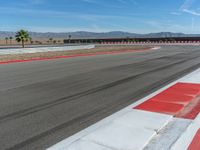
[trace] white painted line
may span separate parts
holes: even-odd
[[[200,85],[200,69],[197,70],[191,74],[184,77],[181,81],[181,82],[188,83],[199,83]]]

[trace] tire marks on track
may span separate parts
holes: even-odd
[[[140,78],[148,74],[155,73],[155,72],[164,70],[174,66],[175,65],[181,64],[188,61],[198,58],[200,58],[200,56],[196,56],[188,59],[188,58],[174,63],[165,65],[166,66],[159,67],[155,69],[132,76],[127,77],[120,80],[115,81],[102,86],[100,86],[96,88],[90,89],[86,91],[81,92],[76,94],[65,97],[60,98],[50,102],[44,103],[44,104],[32,107],[18,111],[0,117],[0,123],[11,120],[26,116],[27,115],[40,111],[42,111],[46,109],[48,109],[57,105],[58,105],[71,101],[75,100],[84,96],[85,96],[96,93],[100,91],[108,89],[130,81],[135,79]],[[200,62],[199,64],[196,66],[200,65]]]
[[[6,150],[12,150],[21,149],[30,144],[41,139],[42,138],[48,136],[48,135],[58,131],[58,130],[62,130],[62,129],[77,123],[82,123],[90,120],[91,117],[95,117],[100,116],[104,113],[108,111],[106,106],[102,107],[101,107],[90,112],[73,119],[57,126],[55,127],[30,138],[9,148]],[[180,76],[192,71],[200,67],[200,64],[197,64],[190,68],[188,68],[180,72],[176,73],[172,76],[168,77],[163,80],[159,80],[161,81],[157,83],[154,83],[134,93],[133,93],[138,99],[142,97],[143,93],[147,93],[147,94],[152,92],[173,80],[178,79]],[[132,101],[131,99],[125,103],[122,101],[117,103],[111,106],[114,108],[118,107],[123,105],[124,107],[132,103]],[[113,108],[109,107],[109,110]]]

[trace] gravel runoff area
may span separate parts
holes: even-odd
[[[89,49],[76,50],[60,51],[52,51],[46,52],[30,53],[16,54],[0,55],[0,62],[16,60],[26,60],[38,58],[54,58],[60,56],[67,56],[81,54],[93,54],[98,53],[103,54],[107,52],[129,52],[141,50],[147,50],[153,48],[153,46],[132,46],[127,45],[125,46],[96,46],[95,48]]]

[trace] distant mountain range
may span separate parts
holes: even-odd
[[[68,39],[69,35],[71,35],[71,38],[75,39],[80,38],[122,38],[126,37],[141,38],[152,38],[159,37],[157,38],[166,37],[200,37],[200,34],[188,34],[180,33],[164,32],[154,33],[144,34],[140,34],[125,32],[118,31],[108,32],[97,33],[93,32],[78,31],[76,32],[69,32],[57,33],[49,32],[45,33],[35,32],[30,32],[30,36],[33,38],[41,39],[42,38],[61,38]],[[0,39],[5,39],[5,37],[13,37],[15,36],[15,32],[1,31],[0,32]]]

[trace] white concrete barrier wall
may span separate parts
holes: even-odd
[[[60,51],[78,50],[86,49],[90,49],[95,48],[95,45],[80,45],[78,46],[71,46],[55,47],[45,47],[29,48],[13,49],[0,49],[0,55],[15,54],[33,53],[44,52]]]

